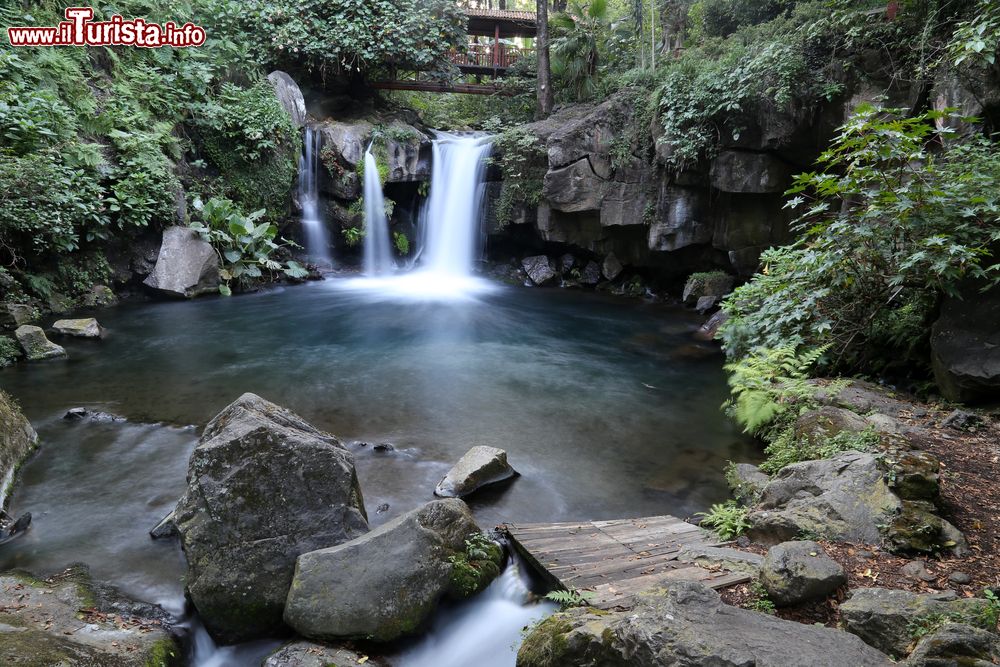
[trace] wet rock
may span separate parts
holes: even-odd
[[[820,538],[878,545],[883,537],[881,529],[901,507],[901,501],[889,490],[877,461],[870,453],[844,452],[830,459],[809,461],[792,464],[779,471],[764,488],[759,502],[749,514],[750,538],[772,544],[793,539],[800,534],[814,535]]]
[[[452,558],[464,553],[466,539],[479,531],[466,504],[458,499],[434,501],[378,527],[367,534],[338,546],[305,553],[299,556],[284,612],[285,621],[306,638],[326,640],[362,638],[378,641],[390,641],[413,632],[426,620],[449,588],[455,567]]]
[[[912,630],[920,621],[953,614],[963,618],[982,618],[988,607],[987,600],[975,598],[958,598],[953,592],[921,594],[901,590],[874,588],[852,590],[849,598],[839,606],[842,625],[847,631],[856,635],[870,645],[890,655],[905,656],[912,642]]]
[[[16,402],[6,393],[0,389],[0,509],[4,508],[6,498],[14,479],[15,472],[34,450],[37,444],[38,436]]]
[[[295,128],[304,127],[307,113],[303,95],[299,87],[292,77],[283,71],[277,70],[270,73],[267,78],[273,87],[276,95],[282,106],[289,115]]]
[[[576,258],[571,253],[566,253],[561,256],[559,262],[561,272],[565,274],[572,271],[572,270],[577,264]]]
[[[484,446],[475,446],[468,451],[452,468],[435,488],[434,494],[441,497],[459,497],[467,495],[486,485],[505,480],[518,475],[508,462],[506,451],[497,448]]]
[[[760,579],[770,598],[777,606],[790,606],[829,595],[848,582],[843,568],[835,561],[829,557],[818,543],[810,541],[790,541],[770,547],[763,561],[760,574]]]
[[[52,330],[61,335],[85,338],[101,338],[103,330],[95,318],[83,318],[81,319],[65,319],[56,321],[52,326]]]
[[[703,296],[698,298],[695,307],[696,311],[703,314],[714,308],[719,303],[720,299],[718,296]]]
[[[593,261],[588,262],[580,276],[579,282],[584,285],[591,286],[597,285],[601,279],[601,270],[599,265]]]
[[[614,253],[609,253],[604,259],[601,269],[602,275],[609,280],[613,280],[619,276],[623,270],[623,266]]]
[[[176,523],[175,511],[171,511],[155,526],[150,530],[149,534],[152,539],[165,539],[179,536],[179,532]]]
[[[717,593],[701,583],[680,581],[666,589],[640,595],[635,609],[622,612],[607,612],[577,608],[555,614],[534,627],[518,650],[517,667],[562,667],[568,665],[593,665],[602,667],[721,666],[788,667],[887,667],[891,664],[886,657],[849,634],[828,628],[806,625],[724,604]]]
[[[182,651],[165,628],[166,613],[157,607],[129,601],[109,587],[94,586],[85,567],[73,567],[47,580],[40,580],[23,573],[0,574],[0,600],[17,600],[16,604],[0,605],[0,664],[33,666],[66,665],[113,667],[179,667],[182,663]]]
[[[993,632],[960,623],[947,623],[920,639],[910,656],[904,663],[906,667],[992,667],[1000,662],[1000,637]]]
[[[936,381],[943,395],[951,401],[968,402],[996,398],[1000,392],[1000,289],[994,288],[984,293],[971,285],[960,297],[947,296],[942,303],[939,319],[932,325],[931,338],[932,364]]]
[[[697,340],[708,341],[714,340],[720,328],[728,318],[728,313],[720,310],[714,314],[695,332],[694,336]]]
[[[382,503],[377,506],[376,510],[376,514],[380,515],[389,511],[391,506],[387,503]]]
[[[334,646],[302,640],[295,640],[280,647],[265,658],[261,667],[348,667],[358,665],[366,665],[366,667],[387,667],[388,663],[376,658],[372,659],[365,653],[338,646]]]
[[[383,442],[383,443],[376,444],[373,448],[373,451],[380,453],[389,453],[395,451],[395,448],[392,444]]]
[[[63,419],[69,421],[80,421],[85,420],[99,422],[111,422],[115,423],[128,421],[125,417],[101,411],[91,410],[85,407],[77,407],[69,409],[64,415]]]
[[[958,430],[967,430],[980,424],[982,420],[978,415],[960,410],[955,410],[947,416],[941,425],[944,427],[952,428]]]
[[[760,571],[764,558],[758,554],[725,547],[687,547],[682,549],[677,558],[679,562],[693,563],[710,570],[722,569],[739,572],[744,572],[756,577]]]
[[[22,325],[28,324],[38,319],[38,314],[35,308],[27,304],[4,302],[0,307],[0,328],[13,330]]]
[[[694,273],[687,279],[681,299],[686,303],[694,303],[703,297],[713,297],[719,299],[727,294],[732,290],[734,282],[733,277],[721,271]]]
[[[62,358],[67,356],[64,348],[51,342],[47,339],[43,330],[39,327],[31,325],[22,325],[16,329],[15,335],[29,361],[38,361]]]
[[[283,606],[293,575],[296,559],[300,554],[344,543],[367,532],[368,524],[352,456],[334,436],[320,431],[290,411],[247,392],[218,414],[207,426],[188,464],[188,488],[175,509],[175,520],[188,562],[187,591],[209,631],[223,642],[235,642],[281,631]]]
[[[155,266],[149,276],[145,279],[144,284],[162,294],[173,297],[191,298],[210,293],[217,293],[220,284],[218,256],[210,244],[202,239],[190,228],[175,226],[164,229],[162,241]]]
[[[757,502],[761,495],[765,486],[770,482],[770,476],[760,471],[758,467],[750,464],[734,464],[727,468],[726,475],[727,482],[736,499],[747,505],[751,505]]]
[[[550,282],[555,279],[557,275],[550,263],[548,258],[544,255],[540,255],[525,258],[521,263],[525,271],[534,284],[541,286]]]

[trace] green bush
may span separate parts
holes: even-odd
[[[10,337],[4,336],[0,336],[0,368],[9,366],[16,362],[22,355],[21,349],[18,343]]]
[[[545,147],[533,133],[522,127],[513,127],[502,132],[495,138],[494,151],[496,157],[490,159],[500,165],[504,178],[503,186],[496,207],[497,225],[502,228],[510,223],[518,205],[530,207],[537,206],[541,199],[544,175],[547,169],[547,155]]]
[[[700,525],[712,528],[719,536],[724,541],[732,540],[741,535],[751,526],[747,518],[749,510],[732,499],[726,502],[712,505],[709,511],[696,513],[701,518]]]
[[[700,27],[701,34],[711,37],[725,37],[740,28],[773,20],[794,6],[796,0],[699,0],[691,10],[700,20]]]
[[[869,372],[928,364],[924,354],[935,305],[940,294],[957,294],[960,284],[969,278],[993,285],[1000,279],[1000,265],[993,260],[993,247],[1000,239],[1000,155],[990,141],[980,138],[960,143],[947,142],[948,130],[936,127],[945,114],[933,111],[910,119],[901,111],[862,106],[819,160],[824,171],[798,175],[787,206],[802,213],[794,226],[803,233],[795,244],[766,251],[762,257],[763,271],[725,300],[723,307],[730,317],[719,332],[728,355],[738,358],[749,354],[755,346],[804,345],[808,348],[829,346],[826,369]],[[943,142],[945,149],[934,153],[929,147]]]

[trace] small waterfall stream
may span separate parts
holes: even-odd
[[[307,254],[312,261],[331,267],[330,242],[326,227],[319,210],[318,175],[318,167],[321,139],[320,133],[306,125],[304,133],[303,150],[299,158],[298,200],[302,209],[302,223]]]
[[[364,228],[364,273],[368,276],[381,276],[391,273],[395,267],[393,259],[387,217],[385,211],[385,201],[376,159],[369,146],[364,155],[364,177],[363,192],[365,213]]]

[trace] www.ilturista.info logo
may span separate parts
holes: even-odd
[[[163,25],[148,22],[140,18],[127,20],[117,14],[108,21],[93,22],[94,10],[88,7],[70,7],[65,10],[66,21],[60,22],[58,26],[20,27],[7,27],[9,42],[13,46],[134,46],[147,48],[200,46],[206,41],[205,29],[189,22],[180,27],[170,21]]]

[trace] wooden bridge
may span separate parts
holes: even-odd
[[[390,90],[412,90],[430,92],[451,92],[475,94],[496,94],[499,90],[495,83],[483,83],[484,76],[494,79],[504,76],[517,62],[534,53],[534,48],[517,44],[512,40],[521,38],[532,39],[536,36],[537,28],[536,16],[534,12],[464,6],[463,10],[468,18],[467,31],[470,39],[464,47],[453,49],[449,55],[450,62],[458,68],[462,74],[475,77],[475,82],[456,83],[422,80],[419,73],[414,72],[404,76],[396,75],[391,79],[372,83],[374,88]]]
[[[539,524],[507,524],[503,528],[513,546],[550,584],[559,588],[589,592],[588,603],[597,608],[632,608],[638,593],[680,580],[698,580],[715,589],[749,581],[751,577],[746,573],[707,569],[678,559],[683,549],[722,546],[722,542],[712,533],[672,516],[665,515],[637,519]]]

